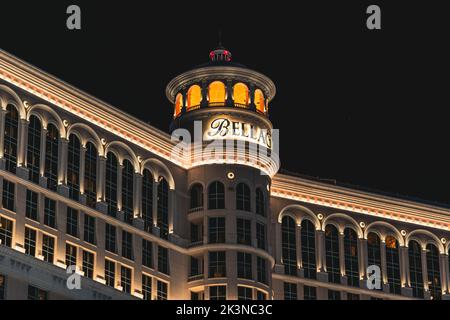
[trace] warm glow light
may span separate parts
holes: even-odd
[[[181,93],[180,93],[176,95],[175,106],[174,117],[176,117],[180,115],[183,104],[183,97]]]
[[[249,102],[249,92],[248,87],[244,84],[242,83],[238,83],[234,85],[233,90],[233,97],[234,103],[243,106],[247,106]]]
[[[263,92],[260,89],[256,89],[254,94],[255,98],[254,99],[254,103],[256,107],[256,111],[257,110],[262,113],[265,113],[265,101]]]
[[[194,85],[190,87],[187,93],[187,111],[189,111],[193,108],[199,106],[202,100],[202,95],[200,86],[196,85]]]
[[[226,96],[226,92],[224,83],[220,81],[213,81],[209,86],[208,94],[209,98],[209,104],[224,104],[225,102]]]

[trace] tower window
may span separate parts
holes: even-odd
[[[187,111],[189,111],[195,109],[199,107],[202,100],[202,94],[200,86],[196,85],[192,85],[189,89],[187,93]]]
[[[234,85],[233,90],[233,97],[234,105],[240,107],[244,107],[245,109],[248,105],[249,101],[249,92],[248,88],[245,84],[241,83],[238,83]]]
[[[265,113],[266,110],[265,105],[265,100],[263,92],[259,89],[256,89],[254,93],[254,103],[257,111],[262,112],[260,113]]]
[[[215,81],[210,84],[208,88],[209,98],[209,106],[223,106],[225,103],[226,95],[226,91],[224,83],[220,81]]]

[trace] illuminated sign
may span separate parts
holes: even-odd
[[[270,130],[263,129],[256,125],[240,121],[231,120],[227,118],[221,117],[222,118],[217,118],[211,121],[206,129],[205,135],[205,139],[209,140],[220,139],[233,139],[242,140],[259,144],[271,150],[272,144],[272,138]]]

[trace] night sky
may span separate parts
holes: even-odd
[[[173,109],[165,97],[165,86],[176,75],[208,60],[208,53],[218,44],[218,29],[222,30],[222,44],[233,53],[233,60],[268,75],[277,85],[277,95],[270,105],[271,120],[282,136],[280,150],[283,169],[309,176],[336,180],[343,183],[441,203],[450,203],[449,132],[448,111],[449,105],[449,11],[442,7],[443,1],[343,1],[274,1],[267,3],[260,1],[193,1],[154,3],[150,1],[33,1],[3,0],[0,22],[0,47],[5,50],[79,88],[167,132]],[[66,30],[66,7],[71,4],[79,4],[82,10],[82,31]],[[379,4],[382,11],[382,30],[370,31],[366,28],[366,9],[369,4]]]

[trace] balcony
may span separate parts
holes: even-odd
[[[188,210],[188,214],[197,212],[205,210],[204,209],[204,207],[202,206],[200,207],[198,207],[192,208]]]
[[[203,274],[192,275],[188,277],[188,282],[191,282],[199,280],[203,280],[204,278],[204,274],[202,273]]]
[[[189,248],[198,246],[203,245],[203,240],[194,240],[196,241],[191,241],[188,245]]]

